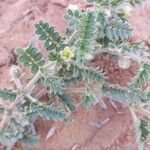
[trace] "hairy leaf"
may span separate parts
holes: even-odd
[[[150,130],[148,129],[149,125],[149,122],[145,120],[142,120],[141,118],[141,125],[140,123],[141,133],[141,140],[144,141],[147,139],[149,134],[150,134]]]
[[[43,58],[43,54],[39,52],[38,51],[31,43],[27,48],[20,48],[16,49],[16,51],[19,55],[19,56],[18,60],[24,64],[25,66],[29,66],[31,69],[33,74],[37,73],[41,66],[43,66],[45,64],[45,60]]]
[[[0,89],[0,98],[4,99],[2,100],[7,100],[14,101],[16,99],[17,93],[10,89]]]
[[[32,110],[37,112],[39,116],[48,120],[53,119],[51,120],[59,121],[66,120],[68,117],[68,115],[65,111],[61,106],[54,106],[53,104],[49,105],[45,103],[37,102],[33,103],[31,103],[31,108]]]
[[[140,90],[147,82],[148,81],[150,80],[150,62],[143,62],[143,64],[140,70],[136,76],[135,76],[133,81],[130,83],[130,87],[135,89],[139,89]]]
[[[96,98],[93,93],[93,92],[90,88],[86,88],[86,90],[84,96],[82,98],[82,102],[81,100],[83,107],[88,108],[90,108],[95,102]]]
[[[61,100],[71,111],[75,111],[76,108],[75,107],[74,101],[72,99],[68,94],[63,93],[62,95],[58,95]]]
[[[95,69],[79,65],[74,65],[73,76],[76,77],[81,76],[82,78],[82,80],[92,80],[104,82],[106,78],[105,74],[102,70],[100,71],[97,69]]]
[[[94,12],[87,12],[89,13],[85,13],[82,17],[81,20],[82,20],[79,25],[78,30],[79,28],[79,33],[80,39],[77,43],[76,45],[77,47],[77,52],[78,56],[84,56],[86,53],[90,53],[92,50],[92,49],[91,45],[93,44],[95,29],[95,24],[96,18]],[[81,58],[84,59],[83,57]]]
[[[98,4],[105,6],[110,6],[115,7],[119,5],[120,4],[126,0],[87,0],[87,2],[91,3],[92,2],[96,2]]]
[[[137,101],[135,102],[139,102],[141,101],[140,97],[137,93],[132,91],[125,88],[123,88],[116,86],[107,86],[103,84],[102,88],[102,92],[104,96],[107,96],[111,98],[112,100],[117,101],[118,101],[125,104],[129,106],[132,102]]]
[[[123,40],[121,41],[128,39],[131,34],[131,30],[126,20],[124,20],[118,17],[119,18],[116,18],[112,19],[106,27],[105,26],[104,32],[109,40],[111,41],[116,40],[114,41]]]
[[[62,94],[64,89],[64,85],[62,81],[62,80],[55,76],[51,76],[47,77],[44,83],[44,85],[48,88],[46,89],[51,90],[49,91],[55,94],[60,94],[61,95]]]
[[[25,134],[19,141],[24,144],[29,145],[35,145],[39,143],[40,139],[40,137],[36,135],[27,135]]]
[[[73,11],[75,10],[70,10],[69,8],[67,12],[64,16],[64,17],[68,22],[69,26],[77,26],[78,25],[80,20],[79,19],[81,16],[79,11],[77,10]]]
[[[36,34],[40,35],[39,36],[39,39],[43,41],[44,41],[45,48],[48,50],[54,50],[61,51],[59,50],[63,49],[64,45],[61,37],[58,32],[55,32],[54,27],[49,26],[49,24],[47,22],[39,21],[40,22],[35,24],[36,32],[35,30]]]

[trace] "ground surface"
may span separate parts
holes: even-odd
[[[136,150],[134,131],[132,123],[132,119],[128,109],[118,105],[119,111],[116,111],[107,101],[108,105],[107,110],[103,110],[98,106],[96,106],[88,112],[81,109],[77,111],[74,116],[76,118],[73,122],[66,125],[63,123],[57,123],[50,121],[44,121],[40,119],[36,122],[36,126],[37,130],[41,135],[41,141],[40,145],[36,148],[32,148],[22,147],[18,150],[71,150],[75,150],[75,148],[82,150]],[[35,22],[41,19],[48,21],[51,25],[56,25],[58,31],[64,32],[65,21],[62,19],[62,15],[64,12],[68,3],[78,4],[79,7],[85,8],[86,6],[82,0],[14,0],[0,0],[0,87],[6,87],[13,88],[14,86],[10,81],[10,77],[8,73],[10,68],[12,64],[16,64],[16,57],[14,54],[14,49],[17,47],[23,47],[27,45],[32,40],[43,52],[42,45],[38,41],[35,35],[33,26]],[[135,39],[141,39],[145,41],[150,46],[150,4],[147,0],[147,3],[141,7],[136,9],[129,18],[134,31],[132,38]],[[129,70],[121,71],[113,60],[108,60],[108,56],[104,58],[97,56],[96,57],[97,62],[91,62],[93,66],[104,66],[106,71],[110,77],[109,81],[114,83],[118,83],[124,86],[128,80],[132,78],[134,70],[136,70],[137,65],[134,62]],[[56,131],[54,135],[48,140],[46,140],[46,135],[51,127],[56,127]],[[97,127],[98,123],[105,121],[105,120],[109,120],[105,125],[101,127]],[[106,67],[111,63],[111,68]],[[27,72],[24,76],[26,77]]]

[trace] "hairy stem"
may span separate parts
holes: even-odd
[[[35,83],[41,76],[41,71],[38,71],[38,72],[26,86],[24,90],[26,94],[30,94],[33,90],[35,87]]]
[[[33,103],[39,101],[33,97],[29,94],[25,96],[27,96],[27,98],[29,98]]]
[[[10,118],[10,114],[9,116],[6,109],[5,114],[6,115],[4,115],[0,125],[0,131],[3,130],[3,129],[5,125],[9,120]],[[23,95],[18,95],[20,96],[17,96],[16,100],[12,103],[11,104],[8,108],[10,110],[12,110],[15,105],[23,98]]]
[[[129,109],[131,113],[134,123],[135,131],[136,137],[137,149],[140,150],[140,146],[141,148],[140,143],[140,137],[138,129],[140,124],[140,122],[136,115],[136,114],[133,108],[131,107],[129,107]]]
[[[73,41],[78,35],[79,31],[78,30],[76,31],[71,35],[69,39],[65,41],[66,44],[70,44],[72,41],[73,43]]]
[[[150,111],[147,110],[142,107],[138,106],[140,107],[136,108],[136,110],[134,111],[136,111],[144,116],[149,120],[150,120]]]

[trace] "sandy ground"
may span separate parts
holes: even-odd
[[[74,113],[74,120],[70,123],[66,124],[62,123],[58,123],[51,121],[46,121],[39,119],[36,123],[36,128],[38,132],[41,136],[41,141],[39,145],[35,148],[23,147],[23,146],[17,149],[22,150],[75,150],[75,146],[79,150],[136,150],[135,137],[133,125],[131,116],[128,109],[121,106],[119,104],[117,105],[119,110],[115,110],[110,104],[106,99],[108,107],[105,111],[98,106],[88,111],[81,109]],[[78,6],[82,8],[86,7],[83,0],[0,0],[0,87],[6,87],[13,88],[14,86],[10,81],[10,77],[8,73],[10,68],[12,64],[16,64],[16,57],[14,54],[14,49],[17,47],[25,47],[31,40],[35,43],[37,47],[39,47],[41,51],[46,52],[43,48],[41,43],[39,43],[37,38],[34,33],[34,23],[41,19],[48,21],[51,25],[55,25],[58,31],[63,32],[65,31],[65,22],[62,17],[64,12],[66,8],[69,3],[78,4]],[[150,4],[149,0],[148,0],[146,4],[140,7],[136,8],[129,19],[134,30],[132,37],[134,39],[141,39],[145,41],[147,45],[150,45]],[[134,62],[129,70],[123,70],[118,69],[114,62],[107,58],[102,58],[96,55],[97,63],[91,62],[93,66],[97,65],[102,67],[105,63],[105,70],[108,73],[110,82],[117,83],[123,85],[133,76],[133,70],[137,70],[137,66]],[[55,133],[50,139],[46,140],[46,135],[51,127],[56,127]],[[100,127],[97,127],[92,123],[97,124],[106,120],[108,118],[108,122],[104,125]],[[111,63],[112,64],[111,68],[106,67]],[[27,72],[24,76],[26,77]]]

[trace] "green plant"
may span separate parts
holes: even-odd
[[[41,52],[31,43],[25,48],[17,48],[16,53],[18,56],[18,62],[20,62],[26,67],[30,67],[32,75],[26,84],[22,84],[20,79],[21,73],[21,69],[17,66],[12,66],[10,73],[11,73],[12,79],[16,86],[16,89],[0,89],[0,98],[3,100],[10,100],[11,103],[8,107],[4,105],[0,104],[0,110],[3,115],[0,126],[0,141],[4,144],[11,145],[19,141],[28,144],[36,144],[39,138],[34,132],[33,134],[32,126],[37,118],[39,116],[46,120],[64,121],[68,120],[71,112],[76,110],[76,106],[83,106],[88,108],[96,103],[96,95],[95,90],[99,90],[102,96],[108,96],[112,100],[118,101],[128,106],[133,114],[136,128],[140,128],[141,134],[137,134],[138,144],[139,148],[141,145],[141,141],[147,138],[148,132],[146,121],[140,121],[135,114],[135,110],[149,117],[149,112],[143,108],[149,101],[149,93],[144,92],[142,88],[150,78],[150,61],[146,57],[146,49],[138,42],[130,42],[129,39],[132,30],[125,17],[128,13],[119,7],[125,3],[130,7],[140,1],[132,0],[127,1],[123,0],[86,0],[95,6],[88,11],[68,9],[64,17],[68,22],[67,34],[66,37],[62,37],[60,33],[56,32],[54,27],[50,26],[47,22],[40,21],[35,24],[35,33],[39,36],[39,40],[43,41],[45,49],[46,49],[48,58],[45,58]],[[121,87],[118,85],[111,85],[106,82],[107,78],[104,71],[97,68],[87,67],[86,62],[93,57],[94,53],[109,53],[117,55],[121,58],[126,58],[128,55],[128,60],[137,58],[136,59],[141,67],[131,82],[125,87]],[[39,101],[35,88],[41,84],[49,99],[47,102],[40,100]],[[78,92],[82,94],[81,102],[79,104],[75,104],[75,100],[70,97],[71,92]],[[69,90],[73,86],[71,85],[85,80],[86,86],[85,88]],[[96,85],[91,84],[92,81],[96,81]],[[123,65],[122,67],[127,67]]]

